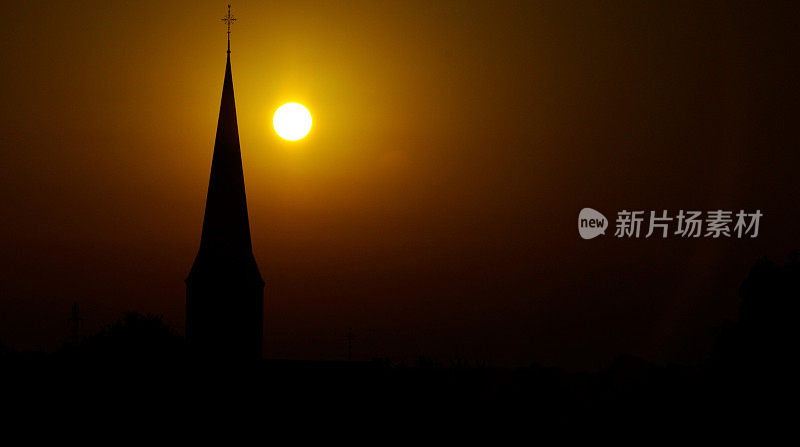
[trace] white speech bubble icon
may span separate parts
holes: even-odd
[[[592,239],[602,234],[605,234],[605,231],[608,226],[608,221],[603,214],[591,208],[584,208],[579,212],[578,223],[578,228],[580,236],[584,239]]]

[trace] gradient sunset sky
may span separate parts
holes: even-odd
[[[265,357],[332,360],[346,357],[346,328],[354,328],[354,358],[465,357],[508,366],[538,362],[576,368],[597,368],[626,352],[659,362],[697,362],[709,351],[714,329],[736,315],[738,286],[753,263],[765,255],[781,262],[798,241],[798,56],[797,7],[789,3],[736,4],[729,2],[288,1],[284,2],[234,1],[231,58],[254,253],[265,280]],[[198,247],[225,64],[225,1],[40,1],[9,3],[3,7],[0,127],[0,342],[21,349],[55,349],[66,337],[71,303],[79,301],[88,333],[130,309],[158,314],[182,331],[186,277]],[[762,210],[761,233],[757,239],[616,239],[612,233],[587,242],[579,238],[575,222],[582,207],[593,207],[612,219],[619,210]],[[315,120],[309,136],[297,142],[283,141],[272,130],[272,113],[285,102],[304,103]]]

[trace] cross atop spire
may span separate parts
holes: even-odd
[[[232,22],[237,20],[231,14],[231,6],[232,5],[228,4],[228,11],[226,16],[221,19],[221,21],[225,22],[227,26],[227,53],[230,54],[230,30]]]

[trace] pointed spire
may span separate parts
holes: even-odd
[[[261,359],[263,338],[263,293],[264,283],[253,255],[252,250],[231,68],[230,49],[228,45],[227,58],[204,217],[200,247],[186,281],[186,337],[192,352],[207,358],[250,359]],[[228,26],[233,19],[229,10],[227,18]]]
[[[190,274],[190,278],[201,270],[212,269],[218,271],[236,267],[232,273],[241,278],[243,275],[257,282],[262,281],[253,257],[244,182],[230,59],[228,53],[212,163],[201,240],[201,246]]]

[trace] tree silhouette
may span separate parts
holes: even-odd
[[[738,323],[725,325],[721,333],[713,360],[714,366],[732,374],[777,374],[791,362],[795,348],[797,311],[800,294],[800,263],[797,251],[793,251],[785,265],[780,266],[765,258],[756,263],[740,287],[741,300]]]

